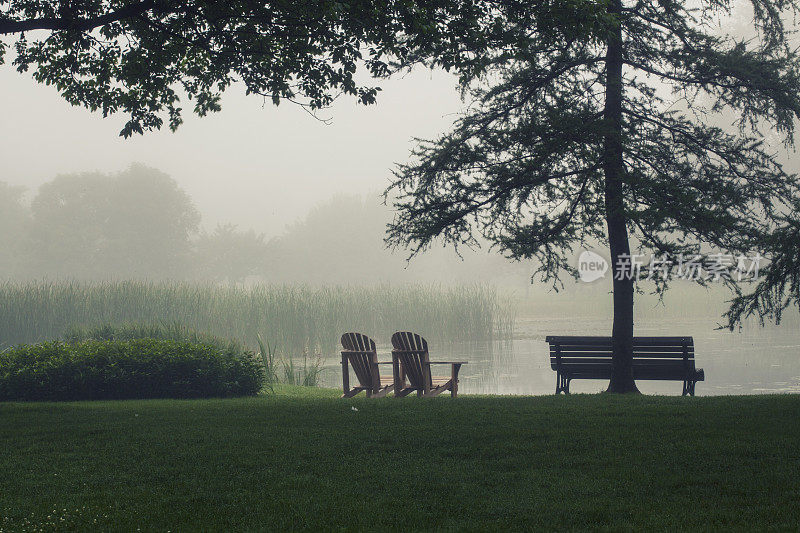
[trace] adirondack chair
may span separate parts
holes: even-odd
[[[395,381],[394,385],[395,397],[403,397],[415,391],[420,396],[435,396],[447,390],[451,391],[451,397],[456,397],[458,390],[458,375],[460,367],[467,362],[438,361],[434,362],[429,360],[428,346],[426,340],[419,335],[409,332],[396,332],[392,337],[393,372]],[[435,364],[448,364],[451,368],[450,376],[442,377],[436,377],[431,375],[431,366]],[[406,377],[408,381],[408,387],[406,383]]]
[[[379,365],[384,364],[391,364],[391,362],[378,363],[375,342],[366,335],[350,332],[343,335],[341,339],[341,344],[344,349],[341,353],[342,359],[343,398],[350,398],[365,390],[368,398],[375,398],[385,396],[394,389],[394,381],[393,376],[380,376]],[[349,367],[352,367],[360,385],[351,389],[349,383],[350,376]]]

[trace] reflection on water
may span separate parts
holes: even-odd
[[[635,334],[645,336],[694,336],[697,367],[705,370],[706,380],[697,384],[696,395],[754,394],[800,392],[800,330],[794,325],[758,327],[750,326],[740,332],[714,330],[717,319],[703,319],[638,321]],[[611,329],[611,321],[563,318],[518,319],[514,341],[476,344],[458,343],[430,346],[432,360],[461,360],[469,362],[461,370],[460,390],[465,393],[488,394],[553,394],[555,389],[555,372],[550,368],[548,346],[544,339],[548,335],[608,335]],[[681,382],[642,381],[637,383],[642,393],[681,395]],[[341,387],[341,369],[337,359],[326,360],[323,382],[325,386]],[[576,380],[571,383],[571,392],[598,392],[605,389],[607,382],[596,380]],[[390,346],[384,345],[378,348],[380,360],[390,360]]]

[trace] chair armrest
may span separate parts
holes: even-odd
[[[392,355],[400,353],[415,354],[420,355],[426,353],[426,350],[405,350],[393,349],[392,351]]]
[[[393,364],[393,361],[386,361],[382,362],[377,362],[378,366],[379,365]]]

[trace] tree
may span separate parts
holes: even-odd
[[[173,131],[182,123],[181,92],[194,101],[193,111],[201,116],[219,109],[220,94],[237,80],[244,83],[248,92],[270,98],[275,104],[288,99],[314,110],[330,104],[338,94],[349,94],[366,104],[374,102],[378,88],[359,85],[354,76],[360,64],[373,76],[383,76],[389,71],[388,57],[400,54],[411,42],[398,40],[398,35],[428,35],[429,19],[440,1],[426,2],[431,8],[412,2],[382,2],[363,0],[249,1],[221,2],[217,1],[115,0],[79,1],[55,0],[7,0],[0,3],[0,35],[12,35],[16,56],[13,63],[21,73],[32,69],[35,80],[55,86],[67,101],[108,115],[123,111],[129,118],[120,135],[127,136],[162,127],[165,118]],[[0,65],[10,43],[4,40],[0,42]]]
[[[287,226],[285,232],[269,242],[269,265],[267,271],[270,281],[357,285],[416,283],[482,283],[489,279],[498,284],[524,284],[529,274],[526,266],[510,264],[496,254],[482,253],[463,254],[460,258],[450,250],[443,247],[431,250],[411,264],[385,248],[384,239],[386,226],[393,216],[392,209],[375,201],[380,197],[376,192],[363,195],[338,195],[313,207],[301,219]]]
[[[758,34],[750,41],[712,32],[722,19],[731,15],[731,3],[703,0],[691,4],[677,0],[609,0],[605,2],[530,2],[527,10],[515,2],[496,7],[506,39],[481,54],[470,53],[469,42],[462,39],[451,51],[472,104],[450,131],[436,140],[420,142],[410,163],[400,166],[388,194],[396,194],[397,216],[388,229],[387,242],[419,252],[438,239],[454,245],[474,245],[480,235],[511,259],[537,258],[542,279],[559,287],[562,272],[577,274],[569,262],[570,251],[589,242],[601,242],[610,249],[613,278],[613,369],[608,391],[637,392],[632,370],[633,310],[636,282],[629,265],[631,246],[672,257],[718,250],[747,256],[760,252],[772,260],[756,293],[745,295],[730,276],[723,280],[739,291],[729,316],[734,322],[750,310],[775,308],[775,297],[783,287],[781,305],[799,290],[798,180],[777,164],[772,148],[763,142],[761,130],[774,130],[791,145],[795,119],[800,116],[800,66],[782,19],[799,9],[793,0],[752,0],[752,19]],[[711,124],[724,112],[736,115],[738,127],[729,132]],[[418,56],[436,65],[439,52],[434,45]],[[667,289],[668,276],[657,280],[656,291]]]
[[[21,258],[26,250],[30,225],[30,216],[22,201],[24,187],[12,186],[0,181],[0,278],[7,279],[24,273],[25,266]]]
[[[159,171],[135,164],[126,171],[111,176],[99,173],[63,175],[41,186],[31,205],[33,219],[32,226],[33,256],[30,270],[42,276],[62,276],[80,279],[107,279],[112,278],[161,279],[183,277],[191,259],[191,236],[197,232],[200,216],[187,194],[178,187],[174,180]]]
[[[264,275],[269,255],[269,249],[264,240],[263,234],[256,234],[254,230],[240,231],[232,224],[217,225],[213,232],[201,234],[194,245],[195,275],[202,279],[208,279],[216,281],[228,281],[232,283],[244,282],[248,276]]]

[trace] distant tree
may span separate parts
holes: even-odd
[[[22,196],[25,191],[24,187],[12,186],[0,181],[0,279],[7,279],[25,274],[25,266],[23,258],[28,247],[30,224],[30,214],[27,209],[22,203]]]
[[[190,237],[197,232],[200,216],[187,194],[178,187],[174,180],[160,171],[135,164],[127,170],[114,175],[91,173],[60,176],[42,186],[32,203],[32,237],[35,244],[32,270],[44,276],[86,279],[113,278],[160,278],[183,277],[188,269],[191,251]]]
[[[384,246],[385,229],[392,216],[391,210],[379,202],[379,194],[362,195],[338,195],[314,207],[298,221],[288,226],[284,233],[270,241],[266,275],[270,280],[332,284],[420,283],[517,283],[526,283],[530,274],[528,265],[514,265],[493,254],[483,253],[469,253],[460,258],[451,250],[443,248],[432,250],[409,265],[402,254],[394,254]]]
[[[264,275],[269,254],[269,250],[262,234],[257,234],[254,230],[244,231],[237,230],[235,225],[225,224],[217,226],[213,232],[201,234],[194,244],[194,275],[202,279],[207,279],[217,281],[241,282],[251,276]]]
[[[718,33],[725,18],[731,15],[732,3],[713,0],[684,1],[610,0],[606,2],[528,2],[532,17],[524,22],[520,2],[496,3],[500,24],[486,29],[515,37],[514,46],[496,46],[483,53],[473,52],[468,35],[418,51],[433,65],[448,54],[462,57],[458,68],[474,102],[450,132],[433,141],[420,143],[413,162],[400,167],[390,193],[399,195],[396,220],[389,227],[388,242],[420,252],[438,238],[455,245],[474,245],[479,235],[512,259],[537,258],[543,278],[558,284],[560,271],[576,274],[569,260],[574,249],[589,242],[602,242],[610,248],[613,279],[613,369],[608,391],[637,391],[632,370],[633,311],[635,284],[630,267],[631,239],[639,250],[677,257],[711,249],[750,256],[760,252],[772,260],[759,292],[738,298],[729,316],[734,322],[746,312],[783,304],[800,290],[798,202],[800,191],[796,177],[783,170],[759,130],[773,130],[791,144],[795,121],[800,115],[800,65],[783,19],[797,13],[798,3],[792,0],[752,0],[752,24],[758,36],[747,41]],[[740,129],[730,133],[709,124],[722,111],[736,115]],[[665,290],[667,280],[661,280],[657,290]]]
[[[392,262],[383,249],[383,230],[387,221],[387,210],[381,208],[378,202],[366,203],[359,196],[339,196],[314,207],[301,219],[287,227],[285,232],[270,243],[270,275],[282,281],[299,280],[315,283],[359,283],[380,281],[388,274],[387,270],[397,270],[396,265],[389,269]]]

